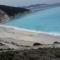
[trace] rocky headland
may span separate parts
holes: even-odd
[[[1,22],[5,23],[3,22],[10,20],[8,19],[12,20],[10,19],[17,17],[15,16],[20,16],[26,14],[30,12],[30,10],[28,9],[18,7],[14,7],[2,5],[0,5],[0,22],[3,23]]]
[[[0,9],[0,23],[4,23],[2,22],[7,21],[10,19],[8,15],[3,11]]]

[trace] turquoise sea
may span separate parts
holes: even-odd
[[[14,20],[7,22],[6,25],[11,26],[18,27],[19,28],[23,28],[27,29],[40,31],[49,32],[60,33],[60,7],[53,7],[55,8],[44,9],[46,10],[36,12],[34,13],[29,14],[21,18],[18,18]]]

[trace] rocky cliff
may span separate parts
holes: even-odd
[[[22,14],[29,13],[31,11],[28,9],[17,7],[12,7],[10,6],[0,5],[0,22],[6,21],[7,19],[11,18],[15,18],[17,15],[21,16]]]
[[[4,11],[0,10],[0,23],[4,23],[4,22],[9,20],[9,17]]]

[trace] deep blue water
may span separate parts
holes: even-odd
[[[49,32],[59,32],[60,34],[60,7],[56,7],[48,9],[47,9],[43,11],[38,11],[38,12],[27,15],[21,18],[16,19],[12,21],[10,21],[7,23],[6,24],[10,26],[16,26],[14,27],[24,28],[32,30],[42,31]]]

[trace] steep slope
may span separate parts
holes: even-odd
[[[10,19],[15,18],[17,15],[20,16],[23,14],[26,14],[30,12],[30,10],[28,9],[18,7],[14,7],[2,5],[0,5],[0,23],[4,23]]]
[[[4,11],[0,10],[0,23],[4,22],[9,20],[9,17]]]
[[[21,14],[27,12],[31,11],[30,10],[23,8],[18,7],[14,7],[2,5],[0,5],[0,9],[4,11],[7,15],[11,17],[12,16],[16,16],[14,15]]]

